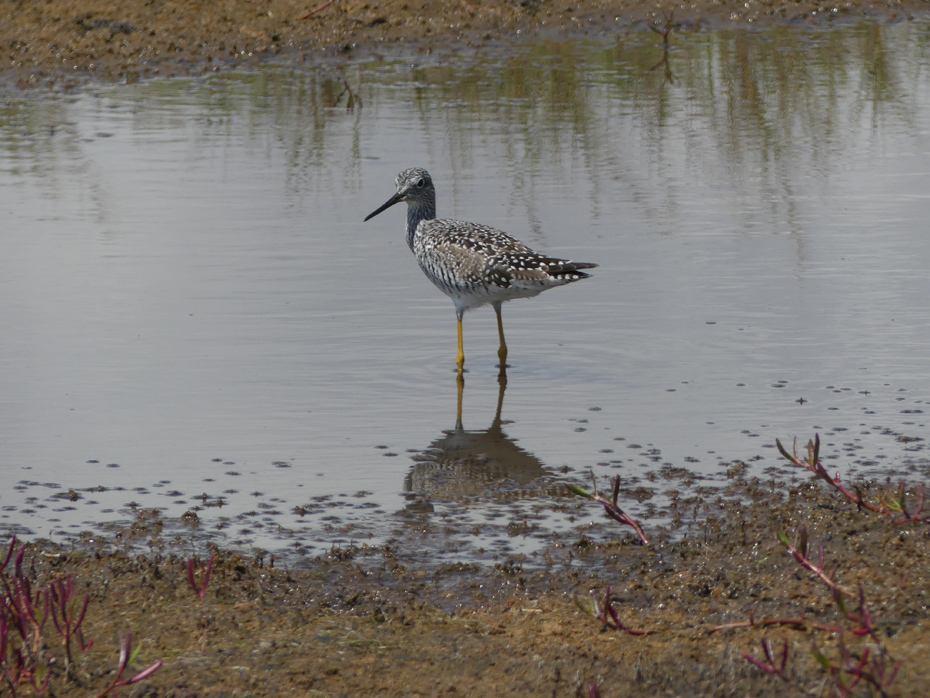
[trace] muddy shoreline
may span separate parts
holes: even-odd
[[[454,0],[448,3],[437,0],[338,0],[328,5],[282,0],[216,3],[203,1],[159,0],[116,2],[112,0],[50,0],[41,3],[7,2],[0,9],[0,45],[5,53],[0,81],[21,87],[72,87],[92,80],[130,82],[151,77],[202,74],[276,58],[302,62],[382,54],[402,49],[422,52],[469,48],[531,36],[609,36],[623,30],[664,29],[672,16],[675,32],[706,27],[750,28],[778,23],[822,27],[837,22],[864,20],[882,22],[903,21],[928,14],[925,0],[701,0],[683,3],[666,0],[597,0],[580,4],[565,0]]]
[[[27,545],[21,567],[35,589],[73,575],[76,600],[90,597],[83,633],[95,643],[85,654],[75,650],[74,677],[64,676],[60,640],[50,623],[43,631],[44,653],[58,658],[51,665],[53,696],[92,696],[113,680],[119,638],[129,632],[141,652],[124,678],[162,660],[161,670],[132,688],[132,696],[271,695],[353,696],[358,695],[746,696],[832,695],[838,679],[814,658],[815,651],[849,684],[849,668],[866,658],[871,675],[884,670],[886,696],[924,696],[929,679],[930,526],[926,520],[902,524],[858,507],[821,483],[748,478],[736,463],[729,473],[732,484],[713,497],[678,503],[691,533],[684,539],[646,525],[653,542],[646,546],[608,520],[548,549],[546,569],[524,569],[518,560],[488,568],[467,562],[425,567],[399,546],[336,548],[296,570],[269,566],[267,558],[247,558],[217,549],[210,580],[203,584],[209,550],[201,550],[189,577],[190,541],[164,537],[157,517],[145,517],[117,536],[65,546],[39,541]],[[846,600],[843,612],[825,579],[799,565],[775,533],[784,529],[794,542],[803,526],[809,533],[808,556],[817,563],[817,549],[824,549],[826,578],[838,585]],[[787,647],[784,677],[770,676],[744,658],[747,653],[763,663],[765,641],[771,641],[777,665]],[[887,483],[860,482],[858,486],[868,502],[886,501],[896,490]],[[596,618],[592,598],[604,609],[608,590],[616,617],[611,628]],[[152,553],[134,556],[123,551],[129,543],[147,545]],[[850,695],[880,695],[868,681]],[[908,506],[917,505],[918,484],[907,487]],[[29,686],[19,685],[17,695],[35,695]],[[14,577],[12,560],[4,574]]]

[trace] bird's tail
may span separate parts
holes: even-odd
[[[579,279],[584,278],[591,276],[580,270],[597,268],[599,265],[595,263],[579,262],[575,262],[568,260],[553,259],[547,261],[548,268],[547,270],[550,275],[555,277],[566,276],[572,276]]]

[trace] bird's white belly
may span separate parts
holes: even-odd
[[[536,283],[513,284],[507,288],[494,285],[479,285],[475,286],[449,285],[430,277],[436,286],[450,297],[454,302],[468,310],[474,309],[490,303],[503,302],[516,299],[535,297],[552,284]]]

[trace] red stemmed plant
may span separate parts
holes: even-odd
[[[612,493],[611,500],[597,492],[595,483],[595,491],[592,493],[578,486],[566,483],[566,487],[575,494],[591,499],[601,504],[609,516],[616,521],[633,528],[643,544],[647,545],[649,541],[639,523],[627,514],[617,505],[620,483],[620,477],[615,475],[611,479]]]
[[[11,696],[16,696],[21,686],[31,686],[33,695],[42,696],[52,692],[52,680],[61,676],[60,667],[64,664],[65,676],[72,681],[76,679],[72,654],[72,640],[76,641],[81,652],[86,652],[92,644],[93,640],[86,640],[82,628],[89,608],[90,596],[86,594],[82,600],[76,595],[74,577],[70,574],[34,591],[32,583],[26,574],[23,563],[27,545],[22,545],[14,556],[17,541],[14,536],[0,564],[0,679],[5,682]],[[98,698],[114,693],[117,688],[137,683],[149,677],[162,666],[161,660],[129,679],[121,678],[137,652],[131,653],[131,635],[127,634],[120,642],[120,658],[116,675],[108,687],[98,694]],[[64,663],[50,649],[52,643],[45,633],[49,616],[62,641],[64,652]],[[12,575],[6,571],[11,559],[14,563]]]
[[[97,694],[97,698],[103,698],[109,694],[117,695],[116,688],[136,684],[148,678],[161,668],[164,663],[160,660],[128,679],[121,679],[128,666],[135,658],[141,647],[132,652],[131,643],[131,633],[128,633],[120,639],[119,660],[115,677],[109,686]]]
[[[896,498],[881,498],[877,504],[866,501],[858,487],[854,487],[852,491],[843,484],[838,473],[831,477],[819,459],[820,445],[820,435],[815,433],[815,438],[806,445],[807,455],[803,460],[798,453],[797,441],[795,437],[792,454],[786,450],[780,441],[776,439],[776,446],[783,457],[793,464],[810,472],[817,478],[827,483],[860,508],[880,514],[902,517],[893,520],[895,524],[923,521],[924,488],[922,484],[918,489],[916,506],[911,511],[907,507],[904,484],[899,486]]]

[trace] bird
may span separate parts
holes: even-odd
[[[400,202],[407,202],[406,242],[426,276],[454,302],[458,325],[458,348],[456,363],[460,380],[464,372],[463,317],[465,312],[490,303],[496,312],[500,344],[498,352],[501,377],[506,375],[507,348],[501,313],[502,303],[512,299],[533,297],[550,288],[567,284],[589,277],[583,270],[597,268],[598,264],[560,259],[537,252],[503,231],[484,225],[451,219],[436,219],[436,190],[430,175],[424,168],[412,167],[399,172],[395,181],[396,193],[381,206],[366,217],[367,221]]]

